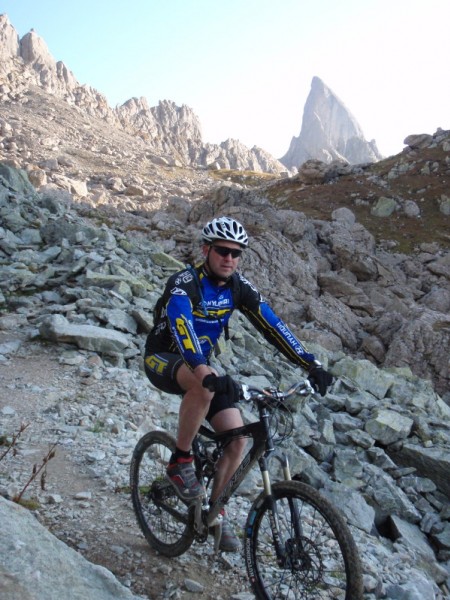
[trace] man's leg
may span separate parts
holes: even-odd
[[[167,470],[167,475],[169,480],[175,488],[178,494],[184,501],[189,502],[195,501],[204,494],[203,484],[197,479],[193,465],[193,458],[191,452],[192,442],[208,412],[213,393],[202,386],[203,377],[211,373],[211,369],[205,365],[198,366],[193,372],[183,363],[176,372],[177,383],[185,392],[180,407],[176,449],[170,460]]]
[[[246,442],[246,438],[239,438],[231,442],[225,449],[224,453],[219,462],[217,472],[214,478],[211,500],[215,501],[220,494],[239,465],[241,461]],[[227,408],[215,414],[211,420],[211,424],[215,431],[220,432],[239,427],[243,425],[243,422],[240,410],[236,408]]]
[[[179,415],[177,446],[180,450],[187,451],[191,450],[192,442],[206,416],[209,409],[212,398],[214,394],[202,386],[203,377],[214,371],[209,367],[203,366],[199,367],[193,372],[184,364],[179,367],[176,375],[178,383],[182,389],[186,390],[180,406]]]
[[[216,500],[238,467],[242,459],[242,455],[246,444],[246,438],[241,438],[232,441],[225,449],[224,453],[219,462],[218,467],[213,483],[213,487],[211,495],[211,501]],[[215,430],[219,432],[238,427],[243,425],[242,417],[239,409],[235,408],[226,408],[215,414],[211,420],[211,424]],[[235,552],[239,550],[241,546],[240,540],[236,535],[230,523],[224,510],[222,512],[223,517],[221,535],[219,549],[226,552]]]
[[[183,361],[181,355],[173,353],[160,352],[147,354],[144,361],[145,371],[150,381],[155,387],[168,393],[183,394],[183,399],[180,407],[179,420],[179,428],[177,440],[177,447],[181,450],[189,452],[194,438],[209,409],[213,393],[201,385],[205,375],[216,374],[215,370],[206,365],[200,365],[192,372]]]

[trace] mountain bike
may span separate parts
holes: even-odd
[[[286,599],[298,599],[359,600],[363,597],[362,570],[357,548],[347,524],[340,512],[313,487],[291,478],[288,457],[279,445],[290,436],[293,426],[292,414],[285,401],[296,393],[308,397],[313,391],[308,380],[301,380],[285,392],[275,389],[261,389],[242,385],[241,399],[252,404],[257,414],[255,421],[225,432],[217,433],[202,425],[193,443],[194,461],[197,477],[205,485],[205,497],[188,506],[178,496],[166,476],[166,468],[175,446],[175,439],[163,430],[149,432],[138,441],[133,453],[130,470],[130,478],[132,501],[139,526],[150,546],[164,556],[174,557],[186,552],[194,541],[205,543],[211,527],[215,531],[216,551],[220,537],[221,517],[220,512],[254,465],[258,463],[262,477],[263,489],[251,506],[244,530],[244,557],[249,580],[256,598],[269,600]],[[227,444],[239,437],[249,438],[249,448],[238,468],[216,501],[209,505],[207,496],[220,458]],[[275,460],[279,461],[284,479],[272,484],[270,474],[271,466]]]

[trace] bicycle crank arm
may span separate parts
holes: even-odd
[[[216,555],[219,551],[219,547],[221,539],[222,533],[222,520],[221,520],[215,525],[214,526],[214,552]]]
[[[202,499],[200,498],[193,504],[194,510],[194,528],[197,533],[202,533],[204,528],[204,526],[202,518]]]
[[[219,548],[222,532],[222,528],[223,518],[221,514],[213,519],[209,525],[209,528],[214,528],[214,553],[219,553]]]

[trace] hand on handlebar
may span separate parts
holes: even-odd
[[[316,392],[319,392],[322,397],[326,395],[327,389],[331,384],[333,380],[332,375],[325,370],[320,363],[315,363],[309,371],[308,378],[312,386]]]
[[[210,374],[205,376],[202,382],[202,386],[213,392],[226,394],[232,402],[239,402],[241,389],[237,382],[229,375],[221,376],[220,377],[214,374]]]

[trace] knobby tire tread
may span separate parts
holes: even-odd
[[[267,589],[266,572],[280,570],[279,577],[287,582],[292,572],[289,567],[285,568],[277,566],[274,551],[273,568],[262,553],[260,547],[272,545],[273,551],[273,538],[270,530],[266,527],[268,543],[262,541],[264,536],[264,516],[269,513],[267,500],[262,492],[252,505],[247,521],[244,551],[248,575],[257,600],[275,600],[287,598],[296,600],[344,598],[343,593],[335,596],[333,591],[327,590],[328,582],[322,579],[312,582],[310,576],[308,581],[307,569],[298,569],[292,584],[284,583],[285,589],[276,588],[275,592]],[[300,523],[311,514],[318,515],[319,520],[326,522],[332,533],[332,538],[338,543],[333,545],[344,562],[346,583],[345,600],[362,600],[363,596],[362,570],[357,548],[349,529],[341,513],[315,489],[308,485],[297,481],[284,481],[276,483],[272,486],[272,493],[276,501],[286,500],[289,505],[289,499],[298,501],[304,513],[300,515]],[[318,554],[324,546],[317,542]],[[285,593],[288,586],[289,592]],[[305,524],[305,530],[309,525]],[[266,551],[270,554],[270,548]]]
[[[165,472],[169,456],[175,449],[175,439],[165,431],[154,431],[146,434],[139,440],[133,452],[130,468],[130,483],[133,508],[140,528],[150,546],[165,557],[176,557],[187,551],[192,544],[194,537],[192,522],[193,513],[188,508],[177,496],[175,491],[171,492],[169,487],[170,498],[166,501],[170,504],[170,509],[164,510],[164,500],[156,504],[148,491],[155,479],[164,480]],[[160,456],[159,448],[164,449],[164,456]],[[179,520],[174,516],[175,512],[180,514]]]

